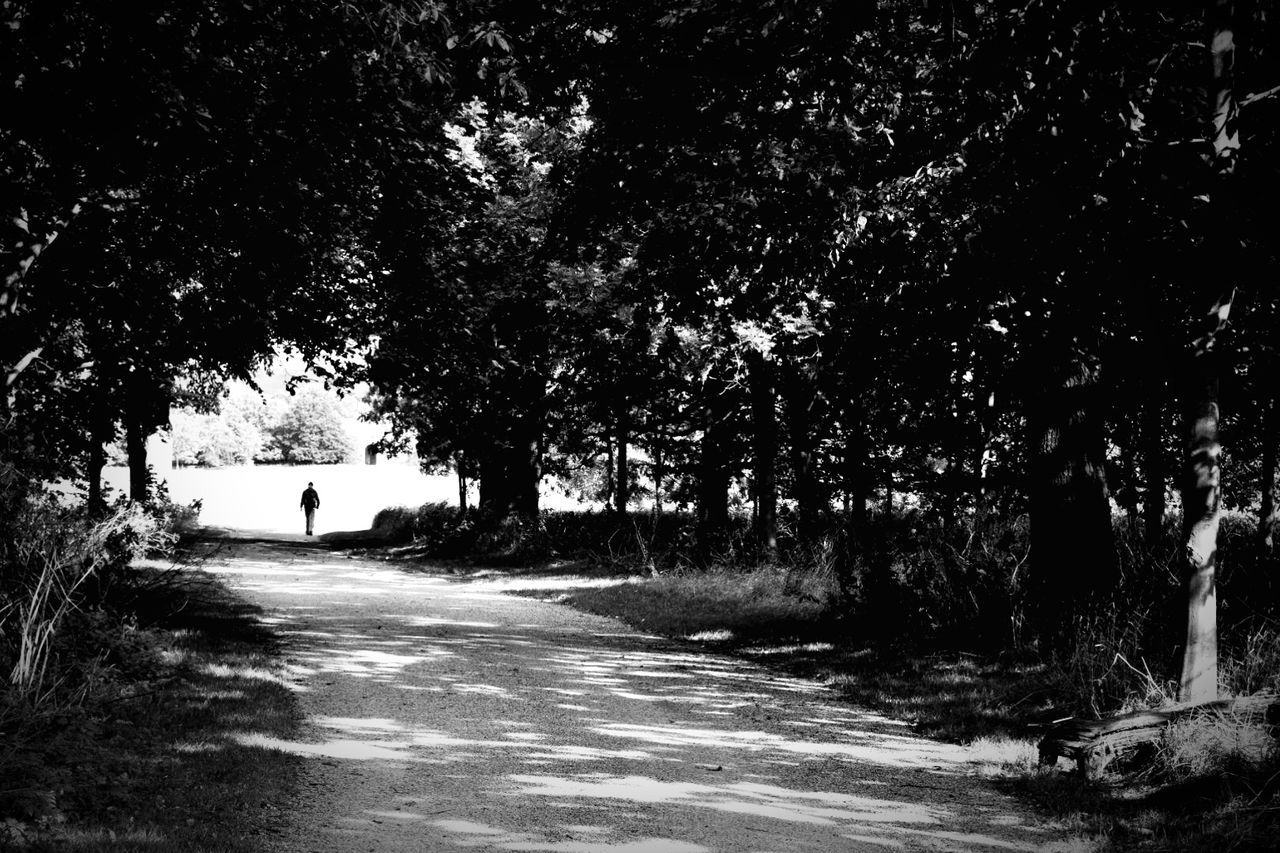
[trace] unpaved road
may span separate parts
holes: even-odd
[[[637,632],[615,621],[503,592],[501,581],[461,581],[348,557],[294,537],[295,541],[229,540],[207,567],[265,610],[265,617],[284,638],[288,673],[307,719],[297,742],[283,742],[251,731],[232,734],[239,742],[306,755],[301,793],[266,846],[272,851],[547,851],[567,853],[696,853],[711,851],[1042,850],[1056,847],[1021,806],[972,774],[962,749],[913,737],[904,725],[842,703],[820,684],[773,673],[758,666]]]

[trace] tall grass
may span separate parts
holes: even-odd
[[[28,484],[18,488],[12,481],[0,489],[0,780],[0,818],[39,819],[59,814],[56,791],[66,771],[61,757],[83,748],[100,722],[100,710],[112,695],[118,667],[142,661],[133,613],[121,605],[139,585],[137,558],[172,548],[178,527],[193,520],[193,508],[173,506],[161,498],[152,510],[121,504],[101,519],[62,503]]]
[[[70,687],[69,696],[81,694],[86,685],[67,685],[68,672],[59,671],[54,660],[60,634],[70,614],[96,605],[115,578],[132,559],[164,543],[168,537],[153,517],[136,506],[119,506],[107,518],[96,521],[40,498],[29,498],[20,502],[8,520],[0,577],[0,665],[7,681],[6,702],[26,704],[35,710],[54,701],[61,688]]]

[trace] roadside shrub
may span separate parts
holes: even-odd
[[[47,760],[49,754],[72,754],[93,738],[95,708],[109,697],[120,666],[136,667],[145,653],[126,603],[136,599],[142,578],[131,564],[140,557],[170,552],[179,529],[193,521],[195,508],[177,506],[162,498],[151,511],[120,501],[105,518],[93,518],[82,508],[70,508],[30,485],[0,489],[0,624],[0,732],[5,740],[0,756],[0,818],[35,819],[58,815],[56,771]]]
[[[375,516],[372,527],[384,541],[395,544],[412,543],[423,552],[435,557],[454,557],[471,553],[474,543],[475,527],[472,515],[461,516],[455,507],[437,502],[414,507],[392,507],[379,511]]]
[[[397,543],[410,541],[417,537],[418,531],[416,522],[419,511],[427,509],[430,505],[426,505],[417,509],[403,506],[385,508],[376,513],[372,523],[372,529],[380,533],[387,541]]]
[[[136,506],[121,506],[103,521],[89,521],[81,512],[61,508],[50,498],[24,500],[9,523],[0,572],[0,670],[19,699],[34,706],[57,700],[62,686],[74,693],[80,687],[67,683],[53,654],[66,619],[73,613],[99,605],[106,589],[132,560],[165,543],[165,534],[153,518]]]
[[[1008,518],[992,513],[977,513],[947,522],[915,511],[876,515],[857,540],[849,540],[842,530],[831,533],[843,544],[842,579],[850,607],[857,615],[867,634],[883,639],[914,637],[972,648],[1007,648],[1013,644],[1019,627],[1015,602],[1018,580],[1028,556],[1030,527],[1026,516]]]
[[[1276,763],[1277,747],[1274,735],[1268,726],[1228,714],[1215,712],[1192,715],[1174,722],[1165,733],[1157,754],[1156,768],[1165,781],[1178,783],[1206,777],[1221,777],[1229,774],[1244,777],[1254,776]]]

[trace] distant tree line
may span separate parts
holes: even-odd
[[[287,401],[265,397],[242,386],[237,386],[219,403],[217,411],[176,410],[172,414],[170,440],[175,465],[214,467],[257,463],[332,464],[352,461],[354,450],[343,424],[342,415],[334,401],[317,391],[305,389]]]

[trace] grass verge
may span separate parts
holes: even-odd
[[[1,760],[8,769],[3,793],[8,817],[0,825],[0,849],[40,851],[247,851],[261,849],[261,836],[271,832],[295,782],[298,758],[277,752],[238,746],[225,733],[249,729],[288,738],[298,724],[295,701],[276,663],[274,640],[255,619],[256,612],[212,577],[195,569],[176,571],[158,566],[142,566],[137,584],[128,591],[137,622],[125,628],[107,679],[77,708],[63,709],[51,718],[7,720]]]

